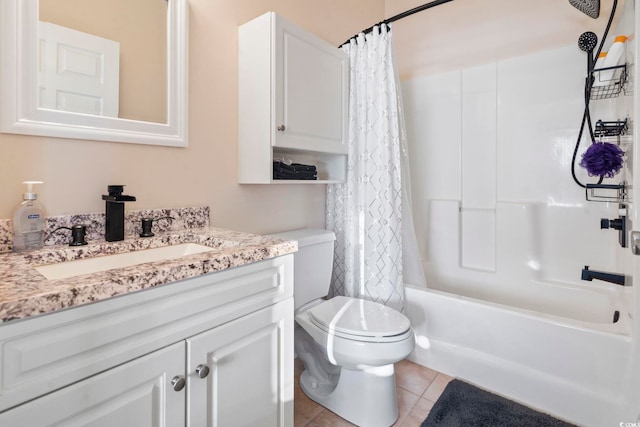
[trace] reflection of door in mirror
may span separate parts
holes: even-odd
[[[78,0],[39,0],[39,9],[40,21],[47,22],[117,42],[120,46],[119,71],[119,96],[118,117],[133,120],[160,123],[167,123],[167,0],[98,0],[94,1]]]
[[[38,27],[39,37],[39,75],[38,106],[42,108],[112,117],[118,117],[119,99],[119,43],[89,34],[46,22],[40,22]]]

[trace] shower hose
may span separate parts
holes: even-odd
[[[586,188],[585,184],[581,183],[576,175],[575,166],[576,159],[585,126],[587,124],[591,141],[595,141],[595,137],[593,130],[590,114],[589,107],[591,91],[593,66],[594,60],[589,59],[589,64],[587,76],[585,80],[584,98],[585,102],[585,106],[583,116],[575,146],[573,153],[571,165],[571,172],[574,180],[581,188]],[[598,49],[593,58],[598,58],[602,50],[605,41],[607,37],[615,15],[618,0],[614,0],[609,18],[603,35],[600,42]],[[600,176],[598,184],[602,183],[604,176]],[[592,52],[587,52],[587,55],[592,55]]]

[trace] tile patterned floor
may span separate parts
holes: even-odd
[[[399,417],[393,427],[419,427],[448,383],[453,378],[409,361],[405,360],[395,364],[396,378],[396,389],[398,400]],[[301,389],[298,382],[303,366],[301,360],[295,359],[295,366],[294,427],[348,427],[353,425],[308,398]]]

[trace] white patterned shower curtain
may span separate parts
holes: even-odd
[[[350,57],[349,139],[346,183],[327,185],[327,227],[336,234],[335,256],[330,296],[343,295],[362,298],[382,303],[404,312],[404,283],[426,286],[412,222],[407,152],[399,84],[392,47],[392,32],[385,24],[366,35],[360,34],[342,48]]]

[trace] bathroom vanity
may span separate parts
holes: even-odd
[[[94,243],[82,249],[54,246],[27,254],[0,254],[0,412],[0,425],[14,426],[73,425],[126,426],[154,425],[293,426],[293,254],[297,249],[296,243],[260,236],[211,228],[205,228],[165,234],[154,238]],[[35,270],[35,266],[173,245],[189,242],[212,247],[211,251],[60,279],[46,279]]]

